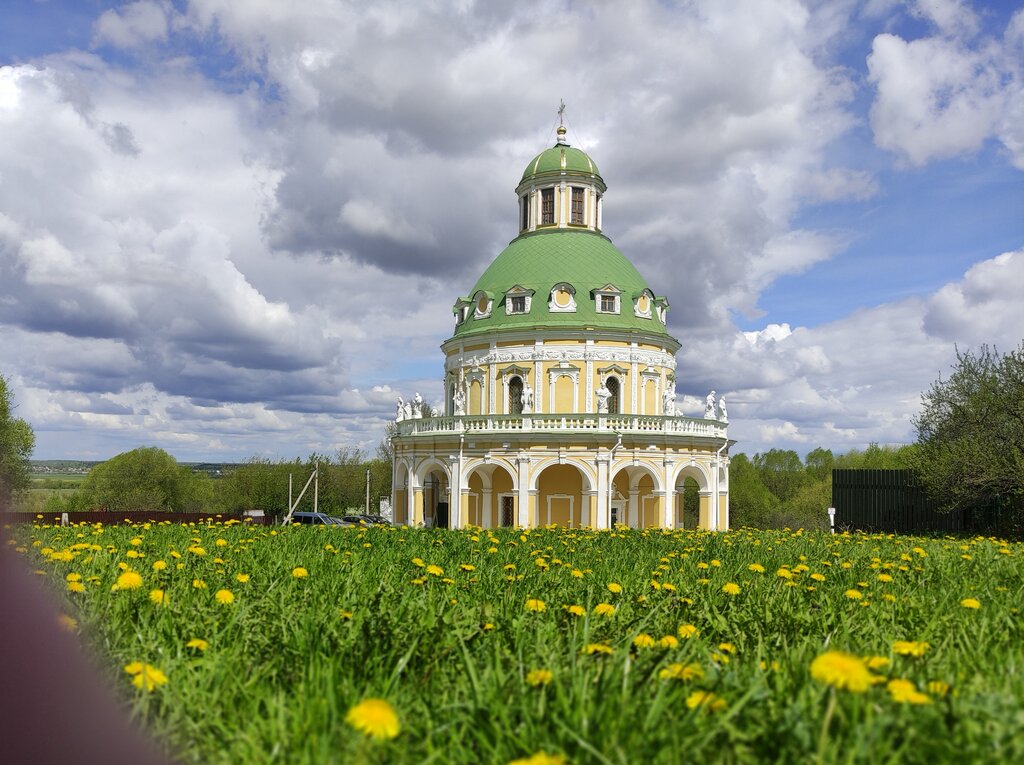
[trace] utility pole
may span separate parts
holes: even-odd
[[[366,469],[365,494],[365,514],[369,516],[370,502],[370,469]]]

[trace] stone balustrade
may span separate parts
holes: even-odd
[[[444,416],[404,420],[397,423],[398,435],[429,435],[445,433],[484,434],[566,432],[613,432],[623,434],[662,434],[720,438],[727,438],[727,425],[715,420],[674,416],[607,414],[556,414],[535,413],[523,415],[484,415]]]

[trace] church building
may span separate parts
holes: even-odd
[[[470,291],[453,303],[454,332],[442,345],[444,412],[429,409],[417,393],[414,402],[399,402],[394,450],[392,506],[396,523],[445,527],[556,526],[606,529],[622,524],[635,528],[682,528],[685,511],[701,529],[725,530],[729,528],[727,415],[723,398],[716,402],[712,390],[701,418],[676,414],[676,354],[681,344],[666,331],[669,300],[653,291],[634,266],[603,233],[605,183],[593,159],[567,142],[565,126],[558,127],[556,144],[530,160],[516,188],[518,236],[497,256]],[[683,484],[695,480],[696,508],[684,506]]]

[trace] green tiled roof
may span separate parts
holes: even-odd
[[[632,299],[649,286],[631,262],[602,234],[584,230],[548,230],[525,234],[512,241],[484,272],[466,298],[469,302],[481,291],[493,294],[491,316],[476,320],[470,305],[468,318],[455,329],[455,337],[475,335],[501,329],[582,329],[588,327],[667,334],[652,305],[651,319],[635,316]],[[505,292],[516,284],[535,291],[530,311],[524,314],[506,315]],[[551,312],[548,305],[551,289],[563,281],[575,289],[576,312]],[[619,314],[598,313],[592,291],[610,284],[621,291]]]
[[[524,172],[521,181],[522,182],[533,176],[549,173],[574,172],[597,176],[600,180],[600,174],[596,165],[586,153],[578,149],[565,144],[557,144],[540,153],[529,163]]]

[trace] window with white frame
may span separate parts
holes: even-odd
[[[593,290],[592,294],[595,301],[595,308],[598,313],[616,314],[620,313],[620,299],[621,291],[612,284],[608,284],[601,288]]]

